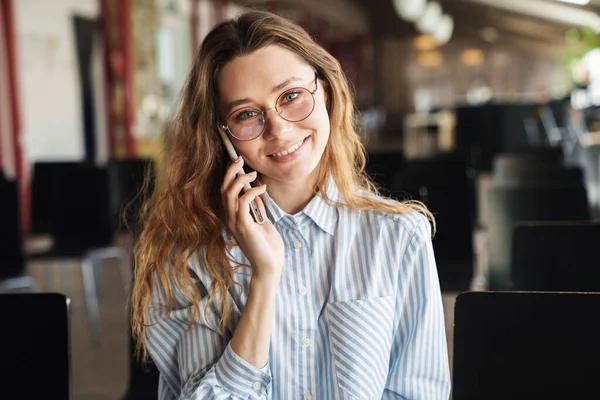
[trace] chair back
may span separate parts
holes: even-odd
[[[0,369],[0,398],[10,398],[16,394],[21,394],[14,398],[47,399],[71,399],[70,366],[69,305],[70,300],[62,294],[52,293],[20,293],[18,294],[0,294],[0,317],[2,321],[2,329],[0,329],[0,352],[1,356]]]
[[[151,181],[149,183],[151,189],[154,183],[154,173],[155,167],[152,159],[138,159],[110,160],[107,167],[110,191],[110,202],[112,218],[113,230],[126,231],[130,228],[135,228],[139,213],[145,197],[140,192],[146,178],[150,177]]]
[[[387,191],[391,191],[393,178],[398,171],[400,171],[405,161],[402,152],[394,150],[388,151],[368,151],[365,170],[372,180],[380,187]]]
[[[61,181],[56,183],[56,189],[60,194],[54,206],[54,212],[58,222],[53,229],[56,251],[64,255],[79,254],[88,249],[108,246],[112,245],[112,229],[110,217],[108,178],[106,169],[90,165],[81,165],[65,175]]]
[[[595,316],[600,308],[600,294],[580,293],[506,292],[465,292],[458,296],[455,305],[453,364],[453,400],[540,399],[588,399],[595,388],[600,365],[600,345]]]
[[[402,169],[395,174],[392,186],[392,193],[398,200],[411,199],[422,201],[434,214],[437,225],[437,230],[433,240],[433,246],[438,266],[438,271],[443,290],[456,290],[451,288],[457,285],[467,287],[472,275],[473,250],[472,241],[472,231],[475,217],[474,208],[475,195],[473,182],[469,179],[465,157],[459,153],[450,153],[420,160],[413,160],[406,162]]]
[[[565,185],[548,185],[530,186],[508,184],[493,186],[488,193],[489,199],[489,288],[493,290],[510,290],[510,261],[512,232],[515,225],[525,221],[566,221],[573,220],[584,221],[590,219],[590,214],[585,187],[581,184]]]
[[[80,167],[83,164],[79,162],[36,162],[33,167],[33,171],[31,189],[31,224],[29,232],[32,234],[52,234],[58,222],[55,210],[56,204],[60,202],[62,195],[60,191],[60,183],[70,172]]]
[[[533,291],[563,291],[586,292],[600,292],[600,264],[598,260],[598,245],[600,241],[600,222],[569,222],[536,222],[520,224],[515,227],[512,237],[511,274],[512,290]]]
[[[18,276],[23,274],[25,269],[20,222],[20,214],[18,194],[18,186],[15,181],[9,180],[0,175],[0,275],[0,279],[8,278]]]

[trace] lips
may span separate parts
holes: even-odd
[[[282,150],[269,154],[269,157],[276,158],[286,156],[292,154],[296,151],[303,145],[307,138],[305,138],[300,141],[295,143],[288,147]]]

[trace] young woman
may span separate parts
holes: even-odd
[[[352,96],[340,65],[300,27],[274,14],[251,12],[217,26],[207,35],[191,70],[166,143],[164,167],[143,215],[143,228],[135,247],[136,271],[133,299],[133,331],[142,354],[149,354],[160,371],[159,399],[435,399],[448,399],[450,390],[449,371],[442,304],[431,239],[430,213],[418,203],[398,203],[378,196],[364,172],[365,153],[354,127],[355,116]],[[228,159],[219,130],[227,134],[240,156],[234,163]],[[252,199],[269,219],[263,224],[256,223],[248,210]],[[244,185],[253,182],[254,188],[244,193]],[[253,173],[239,174],[243,167]]]

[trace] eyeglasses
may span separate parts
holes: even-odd
[[[242,141],[249,141],[257,138],[264,132],[266,125],[266,112],[274,108],[279,116],[285,120],[291,122],[297,122],[307,119],[312,113],[315,106],[315,102],[314,95],[318,88],[318,76],[316,72],[314,82],[315,88],[313,91],[300,87],[290,89],[279,95],[276,101],[275,106],[268,109],[262,110],[252,107],[246,107],[235,110],[227,117],[227,125],[219,125],[220,130],[227,131],[235,138]]]

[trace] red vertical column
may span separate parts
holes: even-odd
[[[222,22],[226,19],[227,15],[226,12],[228,4],[228,0],[213,0],[214,14],[214,25],[218,24]]]
[[[277,13],[278,11],[278,7],[277,0],[266,0],[266,10],[273,13]]]
[[[20,140],[21,129],[20,120],[20,112],[17,82],[18,78],[16,64],[16,58],[14,18],[13,0],[0,0],[5,21],[3,34],[6,39],[9,83],[9,94],[11,109],[11,126],[13,137],[13,146],[16,178],[19,183],[20,188],[21,206],[21,223],[23,228],[29,227],[29,207],[30,203],[29,194],[29,178],[24,175],[23,158]]]
[[[200,44],[200,30],[199,7],[199,0],[190,0],[191,14],[191,31],[192,39],[191,37],[192,49],[192,58],[196,57]]]
[[[313,34],[311,24],[311,19],[310,14],[306,13],[303,13],[299,23],[300,26],[311,35]]]
[[[0,5],[0,69],[0,88],[2,88],[3,84],[2,80],[5,79],[7,74],[3,70],[3,59],[6,59],[5,48],[4,43],[5,39],[4,16],[3,7],[4,6]],[[3,131],[3,117],[2,113],[3,107],[2,101],[4,94],[0,89],[0,178],[2,178],[3,168],[4,168],[3,161],[2,145]],[[5,0],[0,0],[1,4]],[[8,108],[5,105],[4,108]]]
[[[132,44],[133,42],[131,20],[131,0],[120,0],[119,7],[119,24],[122,34],[122,49],[124,65],[124,74],[123,78],[124,92],[124,114],[125,142],[126,152],[129,157],[135,157],[137,153],[137,148],[135,139],[132,131],[135,120],[135,115],[133,93],[133,55]]]
[[[321,19],[318,21],[318,25],[317,40],[320,45],[330,51],[330,46],[332,45],[332,41],[330,35],[330,27],[327,21]]]
[[[114,118],[112,110],[112,103],[111,99],[113,91],[114,75],[111,66],[111,58],[112,54],[111,49],[111,22],[108,1],[110,0],[99,0],[100,11],[101,33],[103,43],[105,76],[104,81],[104,91],[106,115],[106,128],[109,152],[108,156],[111,158],[115,156],[116,152],[116,145],[114,123]]]

